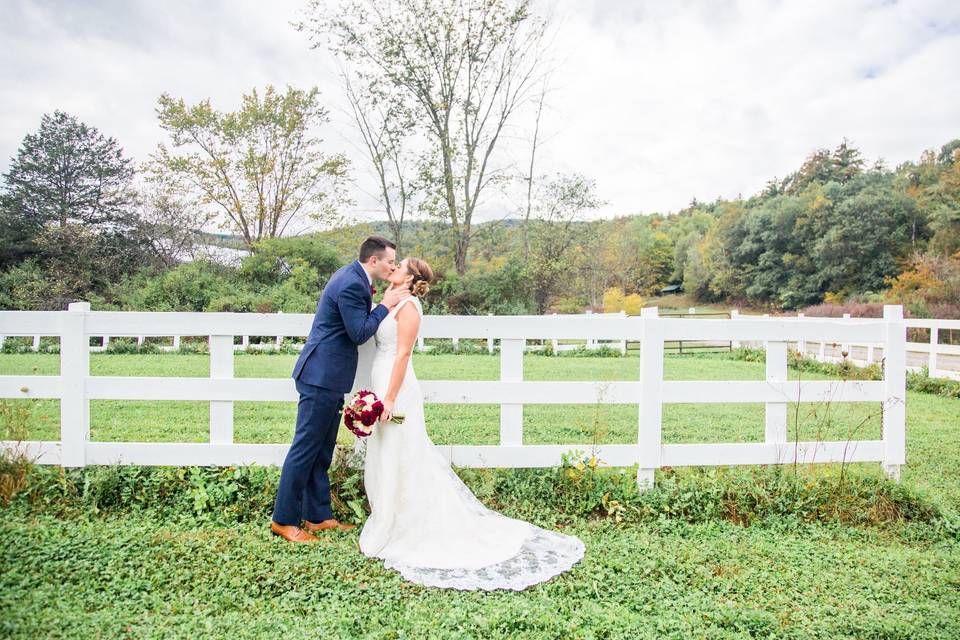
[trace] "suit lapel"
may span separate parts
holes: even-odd
[[[360,278],[362,282],[365,286],[366,296],[372,300],[372,296],[370,293],[370,284],[368,279],[366,273],[358,261],[354,261],[352,264],[354,273]]]

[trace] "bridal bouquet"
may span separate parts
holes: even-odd
[[[360,389],[353,397],[350,402],[344,409],[344,421],[347,428],[359,438],[368,437],[373,431],[373,427],[383,414],[384,406],[377,396],[372,391]],[[399,415],[393,415],[389,421],[398,424],[402,424],[405,416]]]

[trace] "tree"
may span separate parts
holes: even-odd
[[[389,85],[377,84],[355,86],[347,70],[341,73],[353,117],[362,138],[376,175],[380,201],[383,205],[398,253],[402,256],[403,225],[417,188],[411,174],[412,160],[405,146],[415,128],[414,112],[406,103],[407,96]]]
[[[942,147],[938,156],[931,150],[923,152],[919,164],[905,163],[898,170],[898,179],[903,190],[916,201],[919,219],[914,221],[914,237],[925,222],[932,235],[926,249],[943,256],[949,256],[960,250],[960,140],[955,140]]]
[[[848,140],[844,139],[832,153],[827,149],[818,149],[811,154],[797,172],[787,177],[780,186],[786,193],[797,194],[813,183],[825,184],[832,181],[841,183],[845,183],[862,173],[864,162],[859,150],[849,145]],[[768,192],[776,191],[768,187]]]
[[[332,36],[331,49],[357,64],[357,72],[367,85],[384,84],[399,88],[410,97],[430,143],[421,159],[419,175],[427,190],[420,208],[449,222],[453,237],[456,270],[461,276],[466,270],[474,210],[488,186],[504,177],[493,166],[493,155],[504,129],[527,98],[538,71],[546,22],[529,13],[530,0],[449,0],[434,2],[415,0],[344,0],[335,8],[320,0],[311,0],[308,20],[298,26],[314,35],[316,45],[322,35]]]
[[[878,291],[884,287],[885,280],[896,276],[900,270],[898,263],[906,259],[910,253],[910,221],[915,215],[916,202],[906,195],[893,190],[888,180],[878,180],[868,175],[845,185],[827,185],[826,192],[828,199],[836,204],[830,208],[829,226],[819,233],[811,252],[814,263],[818,265],[818,277],[828,291],[846,294],[865,291]]]
[[[349,161],[341,154],[327,154],[320,151],[321,140],[313,136],[312,129],[328,121],[327,110],[319,104],[319,90],[315,88],[305,91],[288,87],[283,95],[269,85],[261,96],[256,89],[242,97],[242,107],[236,112],[219,112],[212,107],[209,98],[191,106],[164,93],[159,99],[158,115],[161,127],[170,134],[173,150],[161,144],[152,158],[151,172],[176,183],[202,206],[212,205],[224,218],[219,226],[241,235],[251,251],[263,239],[282,236],[292,222],[306,218],[322,223],[330,223],[337,219],[339,207],[347,201],[342,191]]]
[[[47,225],[54,224],[64,228],[73,223],[97,226],[125,227],[130,223],[136,196],[131,186],[134,170],[131,160],[123,156],[122,149],[114,138],[106,137],[93,127],[86,125],[67,113],[56,111],[42,116],[38,131],[25,137],[7,173],[3,175],[5,183],[0,199],[0,267],[16,263],[38,252],[37,240]]]
[[[533,205],[533,191],[534,187],[536,154],[540,143],[540,123],[547,91],[547,83],[545,79],[537,101],[537,107],[532,140],[528,173],[522,178],[526,185],[526,205],[524,213],[523,238],[524,255],[525,259],[529,256],[529,226]]]
[[[175,180],[169,180],[170,176],[155,173],[149,177],[149,184],[141,191],[138,227],[141,233],[148,241],[152,252],[158,262],[168,268],[172,268],[185,260],[197,260],[201,254],[197,240],[202,229],[215,220],[216,214],[191,201],[183,195]]]
[[[123,220],[129,215],[129,206],[135,202],[135,194],[131,187],[134,170],[131,160],[123,156],[122,149],[114,138],[107,138],[96,129],[61,111],[55,111],[53,115],[43,114],[39,131],[25,137],[5,177],[4,205],[32,223],[41,226],[51,221],[63,227],[70,223],[101,224]]]
[[[572,228],[583,212],[600,207],[604,204],[595,194],[595,183],[580,174],[558,175],[558,176],[540,187],[534,202],[533,211],[534,219],[529,222],[530,229],[528,239],[527,272],[538,313],[544,313],[556,292],[561,275],[568,271],[567,255],[576,238]]]
[[[684,238],[684,242],[677,244],[681,248],[686,247],[687,255],[679,257],[678,263],[682,263],[683,287],[697,298],[707,300],[718,300],[730,296],[742,295],[743,291],[742,281],[743,277],[742,269],[734,264],[733,250],[741,244],[742,230],[746,213],[739,202],[726,202],[719,206],[714,223],[700,236],[698,230]]]
[[[659,231],[655,231],[651,234],[643,238],[644,242],[640,248],[638,278],[635,284],[637,291],[644,295],[654,295],[663,287],[668,284],[674,265],[674,247],[666,233]]]

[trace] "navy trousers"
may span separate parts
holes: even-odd
[[[342,393],[321,387],[308,384],[296,379],[295,384],[300,395],[295,435],[283,465],[272,519],[279,524],[299,526],[301,519],[316,523],[333,517],[330,498],[328,471],[332,458],[339,426],[344,397]]]

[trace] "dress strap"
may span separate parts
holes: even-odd
[[[422,316],[422,308],[420,305],[419,299],[415,296],[412,295],[406,298],[405,298],[398,303],[391,312],[395,315],[404,304],[409,301],[413,300],[421,316]]]

